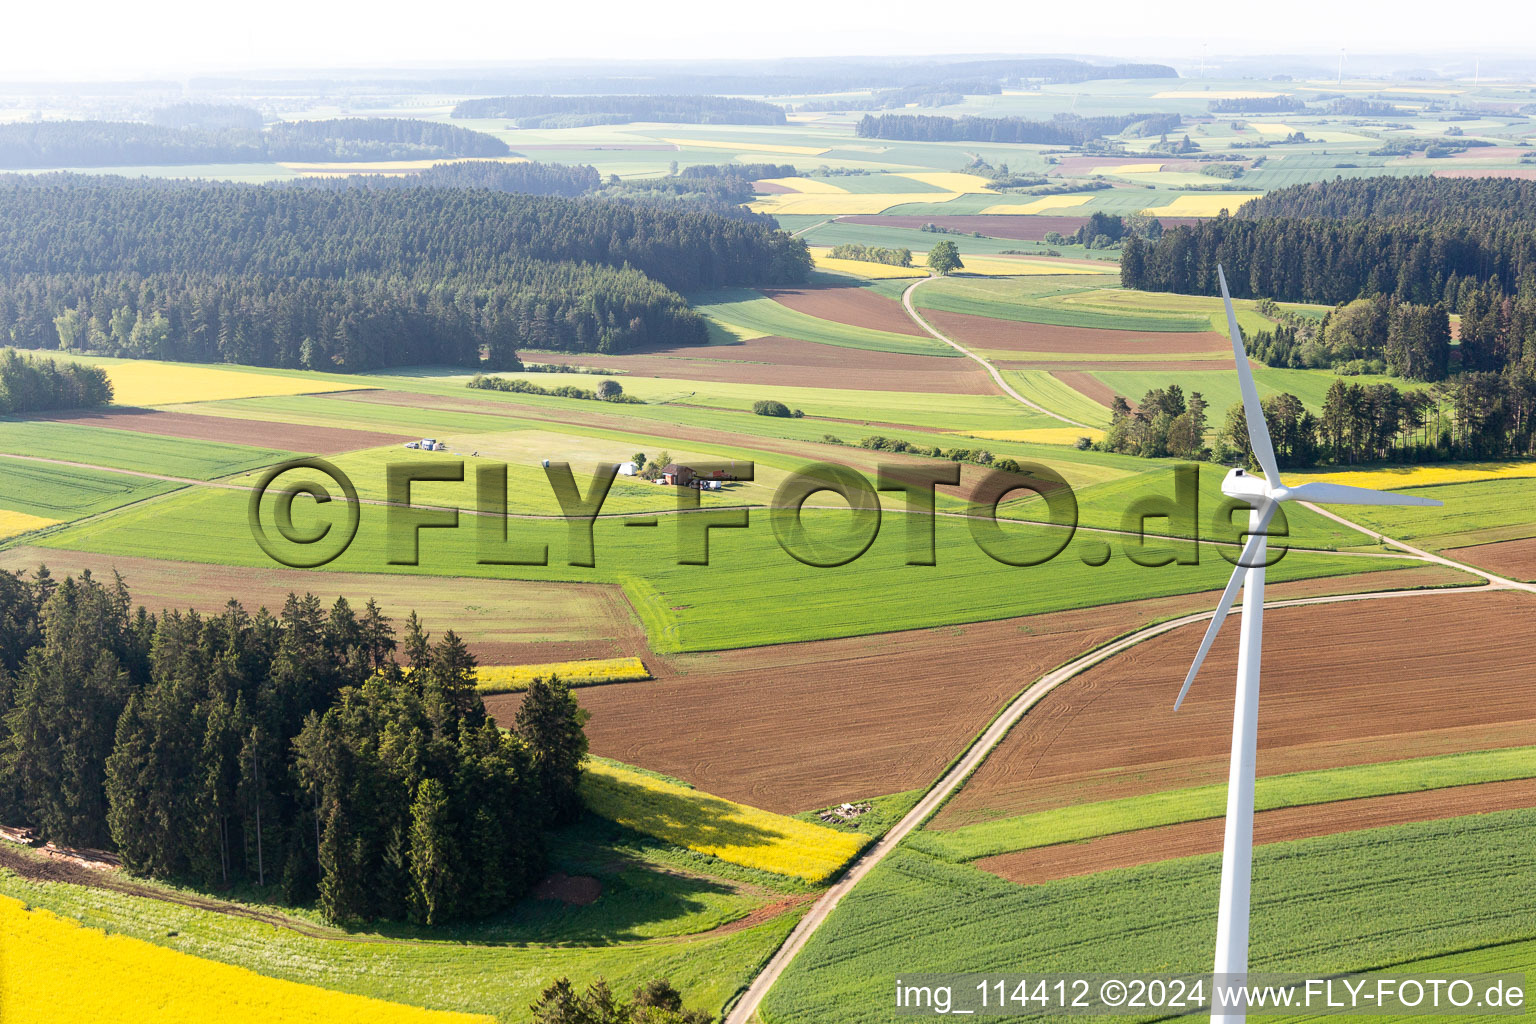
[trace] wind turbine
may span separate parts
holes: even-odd
[[[1435,500],[1319,481],[1288,488],[1282,481],[1222,268],[1217,266],[1252,451],[1261,468],[1262,478],[1240,468],[1230,470],[1220,486],[1223,493],[1251,504],[1249,532],[1237,566],[1223,592],[1175,704],[1178,711],[1240,590],[1246,590],[1241,619],[1235,707],[1214,972],[1222,983],[1240,985],[1247,973],[1257,724],[1268,525],[1282,502],[1295,501],[1365,505],[1440,506]],[[1241,1005],[1234,1011],[1212,1012],[1212,1024],[1242,1024],[1247,1015]]]

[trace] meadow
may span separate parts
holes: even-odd
[[[968,861],[992,855],[1224,815],[1227,786],[1221,784],[1071,806],[941,830],[924,830],[909,841],[912,848],[949,861]],[[1255,787],[1255,809],[1259,811],[1524,778],[1536,777],[1536,747],[1521,747],[1360,765],[1260,777]]]
[[[763,1016],[773,1024],[883,1021],[889,1017],[889,978],[901,972],[1201,972],[1207,970],[1218,895],[1220,856],[1200,856],[1029,886],[1016,885],[966,865],[949,864],[903,846],[887,858],[842,902],[836,915],[819,929],[766,998]],[[1536,881],[1536,848],[1528,842],[1536,811],[1514,811],[1371,830],[1262,846],[1254,851],[1252,970],[1328,972],[1382,968],[1482,948],[1484,969],[1518,969],[1530,960],[1516,943],[1536,937],[1536,915],[1524,895]]]

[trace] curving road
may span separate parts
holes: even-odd
[[[909,316],[930,335],[955,349],[985,368],[999,388],[1012,398],[1030,409],[1072,426],[1088,429],[1099,429],[1061,415],[1026,398],[1005,381],[1001,373],[990,361],[937,330],[918,313],[912,302],[912,294],[921,285],[936,278],[930,277],[916,279],[902,294],[902,303]]]

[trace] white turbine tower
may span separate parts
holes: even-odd
[[[1222,595],[1174,706],[1177,712],[1241,588],[1246,591],[1242,610],[1233,735],[1225,825],[1221,887],[1214,970],[1224,983],[1240,984],[1247,973],[1254,794],[1267,528],[1281,501],[1298,501],[1368,505],[1439,506],[1434,500],[1318,481],[1288,488],[1281,480],[1267,427],[1222,269],[1217,269],[1228,322],[1252,451],[1263,472],[1262,479],[1240,468],[1231,470],[1222,481],[1221,492],[1251,504],[1250,529],[1237,566]],[[1213,1012],[1212,1023],[1241,1024],[1247,1015],[1240,1006],[1235,1012]]]

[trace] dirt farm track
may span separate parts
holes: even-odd
[[[1258,766],[1260,776],[1531,743],[1536,735],[1536,707],[1530,700],[1528,665],[1536,647],[1536,629],[1525,594],[1495,592],[1273,609],[1266,616]],[[1222,782],[1228,767],[1238,630],[1224,629],[1180,713],[1171,708],[1202,629],[1190,625],[1146,642],[1064,684],[1015,728],[933,824],[952,828],[994,816]]]

